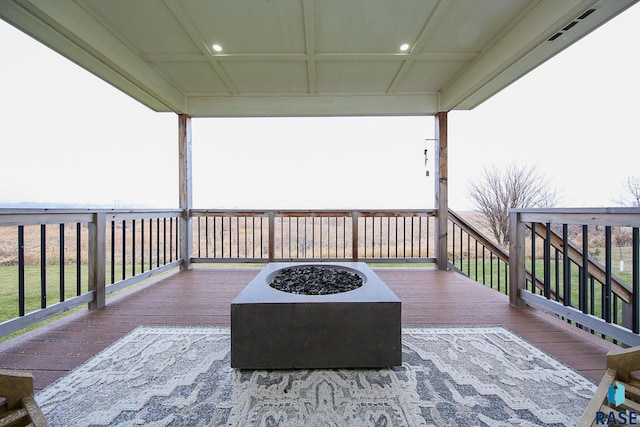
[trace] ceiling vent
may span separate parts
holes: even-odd
[[[557,39],[576,25],[582,20],[586,18],[596,11],[596,8],[590,8],[584,12],[567,25],[560,31],[556,33],[547,40],[549,41],[553,41]]]

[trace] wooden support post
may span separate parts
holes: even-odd
[[[268,215],[269,222],[268,225],[268,258],[269,262],[273,262],[275,258],[275,211],[270,211]]]
[[[520,295],[520,291],[525,288],[526,281],[525,258],[525,245],[526,227],[525,223],[520,220],[520,213],[511,209],[509,214],[510,228],[509,263],[509,294],[510,304],[515,307],[524,307],[526,304]]]
[[[103,308],[106,303],[106,216],[104,212],[98,212],[93,215],[93,221],[89,223],[88,248],[89,255],[88,258],[88,290],[94,292],[93,300],[89,304],[88,308],[91,310]]]
[[[359,216],[359,212],[354,211],[351,213],[352,221],[352,262],[358,262],[359,258],[358,247],[359,247],[358,236],[359,233],[358,228]]]
[[[179,128],[179,207],[182,211],[182,216],[180,220],[180,252],[182,260],[181,266],[181,270],[192,269],[191,263],[193,240],[193,235],[190,211],[192,208],[192,146],[191,117],[184,114],[178,114]]]
[[[436,232],[436,246],[437,250],[436,257],[436,264],[438,269],[443,270],[447,270],[448,266],[448,258],[447,254],[448,246],[448,162],[447,158],[448,136],[448,117],[447,112],[438,112],[435,117],[435,132],[437,140],[435,162],[435,205],[437,212],[435,220]]]

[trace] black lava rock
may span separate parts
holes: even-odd
[[[274,277],[269,285],[273,288],[282,291],[295,294],[310,295],[325,295],[351,291],[360,287],[364,284],[361,276],[348,270],[332,266],[296,266],[283,269]]]

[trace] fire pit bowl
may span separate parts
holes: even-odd
[[[401,343],[401,301],[365,263],[337,263],[269,263],[231,303],[231,367],[243,369],[300,369],[323,368],[374,368],[396,366],[402,364]],[[310,295],[282,291],[270,286],[276,277],[289,274],[294,270],[293,280],[300,281],[298,269],[311,269],[310,277],[317,282],[318,278],[314,266],[336,271],[322,272],[321,276],[340,281],[339,277],[344,274],[362,279],[362,284],[354,289],[321,295]],[[297,292],[300,286],[288,286]]]

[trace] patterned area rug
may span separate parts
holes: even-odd
[[[403,329],[403,366],[378,370],[325,370],[263,371],[235,370],[230,367],[230,341],[228,328],[184,328],[140,327],[87,362],[38,393],[36,399],[52,426],[307,426],[485,426],[575,425],[596,388],[591,381],[503,328],[433,328]]]

